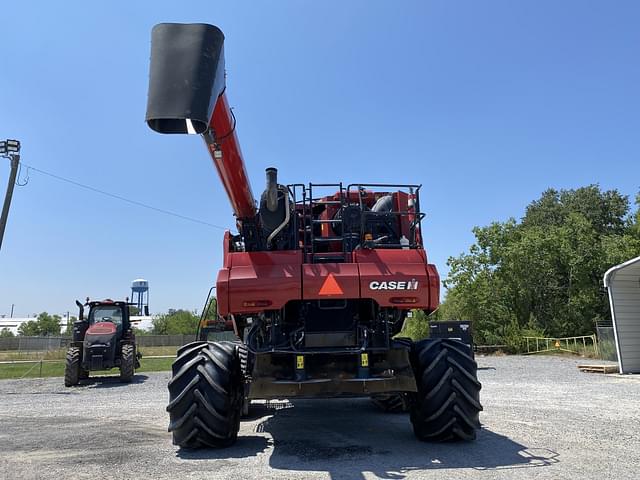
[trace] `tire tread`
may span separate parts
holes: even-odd
[[[479,414],[482,408],[479,398],[481,384],[477,379],[477,365],[468,346],[460,341],[451,339],[425,339],[415,344],[412,359],[418,390],[414,396],[411,408],[411,419],[416,436],[422,440],[432,441],[471,440],[475,438],[476,432],[480,427]]]

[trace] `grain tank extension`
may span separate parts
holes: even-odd
[[[252,194],[237,136],[236,121],[227,101],[224,68],[224,35],[217,27],[204,24],[157,24],[153,30],[148,102],[146,120],[151,129],[164,134],[194,134],[202,137],[235,213],[237,233],[225,232],[223,239],[223,264],[216,281],[219,322],[201,322],[197,341],[181,348],[173,365],[168,411],[174,443],[187,448],[228,446],[236,440],[241,416],[251,399],[367,396],[407,399],[415,435],[423,440],[473,439],[479,426],[479,385],[472,353],[467,345],[454,339],[412,340],[397,337],[410,310],[435,311],[439,301],[439,277],[435,266],[428,263],[421,230],[420,185],[341,183],[279,184],[277,168],[266,168],[266,187],[257,201]],[[208,342],[207,333],[221,325],[233,330],[239,339],[234,342]]]

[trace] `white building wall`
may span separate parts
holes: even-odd
[[[0,330],[6,328],[10,330],[14,335],[18,335],[18,330],[21,324],[30,321],[34,321],[38,319],[35,317],[17,317],[9,318],[5,317],[0,319]]]
[[[640,373],[640,257],[639,257],[612,268],[605,275],[605,285],[608,289],[617,347],[621,373]]]

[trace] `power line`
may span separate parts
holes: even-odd
[[[23,165],[29,169],[53,178],[106,196],[134,205],[148,209],[160,213],[196,223],[223,230],[227,230],[227,228],[201,220],[176,213],[156,207],[112,193],[104,191],[94,187],[66,178],[37,168],[23,162]]]

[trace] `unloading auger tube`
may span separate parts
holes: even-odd
[[[169,384],[169,427],[175,444],[186,448],[229,446],[236,441],[241,418],[251,399],[371,396],[386,410],[409,409],[415,435],[422,440],[473,439],[479,426],[480,405],[477,366],[470,346],[454,338],[427,339],[416,342],[398,337],[409,312],[418,308],[429,314],[438,308],[440,279],[436,267],[428,262],[421,229],[420,184],[279,184],[276,168],[266,168],[266,186],[257,203],[253,196],[236,132],[236,120],[225,95],[224,34],[213,25],[164,23],[152,28],[150,77],[146,121],[153,131],[170,134],[197,134],[203,138],[234,212],[238,234],[224,232],[222,265],[216,280],[217,322],[202,316],[197,341],[179,348]],[[237,341],[208,341],[209,333],[219,328],[235,331]]]

